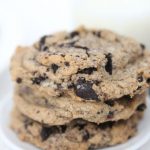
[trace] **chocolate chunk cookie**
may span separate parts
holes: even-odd
[[[117,122],[108,122],[98,125],[94,123],[91,123],[81,119],[78,119],[74,120],[67,124],[63,125],[51,126],[46,126],[48,125],[38,123],[23,115],[16,109],[13,111],[12,118],[11,127],[18,135],[21,140],[31,143],[44,150],[67,150],[65,149],[74,150],[78,150],[76,149],[85,150],[89,150],[103,147],[110,146],[125,142],[136,134],[137,128],[137,124],[142,116],[142,112],[138,112],[133,115],[132,117],[125,121],[122,120]]]
[[[70,96],[73,100],[100,101],[106,101],[106,100],[119,98],[125,95],[129,95],[132,97],[137,94],[140,94],[148,88],[150,84],[150,54],[141,44],[130,38],[122,36],[107,30],[89,30],[84,28],[80,28],[70,33],[64,32],[57,33],[53,35],[48,35],[43,37],[36,43],[32,46],[28,47],[18,47],[14,56],[12,60],[11,68],[11,72],[13,80],[15,80],[17,84],[26,84],[33,87],[35,90],[40,89],[40,91],[46,92],[50,96],[59,97],[63,93],[68,96]]]
[[[119,99],[112,101],[111,100],[104,102],[94,102],[88,101],[88,102],[72,100],[70,97],[58,97],[60,98],[50,97],[46,95],[46,94],[35,91],[28,87],[21,87],[21,86],[17,89],[16,87],[16,92],[14,96],[15,102],[18,109],[24,114],[39,122],[43,122],[50,125],[61,125],[69,122],[74,119],[79,118],[81,118],[88,121],[98,123],[96,124],[102,123],[108,121],[116,121],[122,119],[126,120],[127,119],[132,115],[133,115],[136,110],[144,110],[144,107],[141,105],[145,105],[146,94],[144,93],[141,95],[137,95],[132,98],[125,96]]]
[[[18,47],[12,59],[10,69],[12,78],[15,83],[14,99],[15,107],[12,114],[12,118],[11,127],[19,136],[23,140],[33,144],[38,147],[44,150],[91,150],[123,143],[136,134],[138,122],[141,118],[146,107],[146,91],[150,86],[150,53],[143,44],[139,43],[133,39],[125,37],[111,31],[105,30],[95,30],[81,27],[71,32],[61,32],[44,36],[33,45],[26,47]]]

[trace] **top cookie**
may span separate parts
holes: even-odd
[[[124,37],[110,31],[106,30],[89,30],[84,28],[80,28],[70,33],[62,32],[42,37],[39,42],[30,47],[19,47],[16,52],[12,60],[12,64],[11,69],[13,79],[17,81],[18,83],[23,82],[41,90],[42,91],[47,91],[50,96],[56,96],[69,95],[73,98],[77,100],[102,100],[114,99],[119,98],[125,95],[130,95],[131,97],[142,92],[149,86],[150,74],[150,55],[145,49],[143,45],[130,38]]]

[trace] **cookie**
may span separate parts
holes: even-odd
[[[137,108],[141,106],[141,105],[145,105],[146,94],[145,93],[141,95],[137,95],[133,98],[125,97],[114,101],[98,102],[84,102],[74,101],[68,97],[59,97],[61,98],[48,97],[36,91],[31,91],[31,90],[28,86],[28,89],[24,87],[22,90],[22,88],[16,89],[16,92],[14,96],[16,106],[21,112],[27,116],[28,116],[34,120],[51,125],[61,125],[69,122],[77,118],[81,118],[88,121],[98,123],[96,124],[102,123],[108,121],[116,121],[122,119],[126,120],[127,119],[132,115],[133,115]]]
[[[39,89],[40,91],[45,92],[51,96],[58,97],[61,95],[70,96],[74,100],[80,100],[104,101],[112,99],[120,98],[125,95],[129,95],[132,97],[137,94],[140,94],[148,88],[150,84],[150,55],[148,51],[146,51],[144,46],[130,38],[122,36],[107,30],[89,30],[84,28],[80,28],[71,33],[63,32],[42,37],[37,43],[29,47],[18,47],[12,60],[11,69],[12,78],[19,84],[26,84],[33,87],[35,90]]]
[[[137,125],[142,116],[142,112],[137,112],[129,119],[125,121],[121,120],[117,122],[108,122],[98,125],[94,123],[91,123],[81,119],[76,119],[65,125],[57,126],[48,126],[34,121],[23,115],[16,109],[14,109],[12,117],[11,125],[12,129],[16,132],[21,140],[31,143],[38,147],[39,147],[44,150],[78,150],[76,149],[85,150],[94,150],[94,149],[103,147],[110,146],[126,142],[128,140],[136,134],[137,130]]]

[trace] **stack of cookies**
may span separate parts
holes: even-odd
[[[19,135],[20,139],[31,143],[44,150],[92,150],[98,148],[110,146],[125,142],[136,134],[138,124],[143,115],[144,110],[146,107],[145,98],[146,100],[146,91],[150,84],[150,53],[146,50],[144,45],[139,43],[132,39],[117,34],[107,30],[91,30],[81,27],[72,32],[60,32],[53,35],[48,35],[43,37],[36,43],[32,46],[28,47],[18,47],[12,59],[11,66],[11,72],[12,78],[15,82],[14,102],[15,106],[12,115],[12,120],[11,125],[14,131]]]

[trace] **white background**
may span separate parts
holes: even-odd
[[[4,68],[8,62],[12,53],[17,45],[21,44],[22,45],[31,44],[41,36],[48,33],[53,32],[60,30],[70,29],[72,25],[70,9],[70,2],[72,1],[66,0],[13,0],[0,0],[0,69]]]
[[[145,44],[150,50],[150,0],[0,0],[0,70],[5,67],[8,63],[12,54],[14,50],[17,45],[22,45],[31,44],[38,39],[42,35],[46,34],[60,30],[68,30],[73,29],[74,26],[83,24],[90,27],[106,28],[111,29],[125,35],[131,36],[135,38],[139,41]]]

